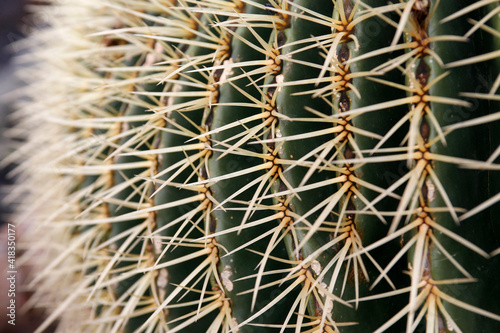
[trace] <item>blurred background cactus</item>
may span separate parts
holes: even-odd
[[[36,10],[47,26],[34,32],[27,43],[18,44],[31,50],[16,61],[35,63],[17,73],[27,84],[19,98],[10,139],[25,138],[1,163],[16,166],[10,174],[17,182],[7,200],[17,206],[16,223],[28,229],[22,240],[24,255],[18,261],[35,262],[37,269],[28,286],[35,292],[28,306],[47,308],[47,319],[36,330],[42,333],[55,323],[59,332],[500,332],[500,289],[495,281],[500,269],[499,188],[500,1],[496,0],[468,1],[302,0],[60,0]]]

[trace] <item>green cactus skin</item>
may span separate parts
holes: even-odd
[[[18,73],[29,83],[23,91],[13,135],[24,132],[27,137],[4,162],[15,161],[17,221],[29,229],[23,237],[24,261],[35,262],[31,304],[47,309],[47,319],[36,332],[43,332],[56,321],[60,332],[425,332],[500,332],[500,290],[496,282],[499,273],[500,153],[500,51],[500,3],[496,0],[406,0],[395,3],[378,0],[107,0],[62,0],[40,9],[49,28],[34,32],[28,44],[36,63]]]

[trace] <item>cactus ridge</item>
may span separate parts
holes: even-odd
[[[44,332],[55,322],[59,331],[96,332],[409,332],[494,332],[500,330],[500,290],[494,281],[500,267],[499,176],[500,1],[402,0],[394,4],[381,0],[105,0],[60,0],[37,9],[46,22],[23,46],[31,52],[17,59],[22,64],[35,62],[18,72],[27,83],[14,116],[19,125],[9,132],[16,149],[1,163],[17,165],[12,174],[18,185],[8,198],[19,207],[15,222],[26,229],[23,242],[25,262],[35,261],[36,273],[28,286],[34,291],[30,305],[47,308],[48,317],[36,332]]]

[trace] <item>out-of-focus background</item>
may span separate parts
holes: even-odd
[[[13,110],[14,106],[11,100],[12,93],[22,87],[22,83],[16,79],[14,74],[16,67],[13,57],[18,49],[16,42],[23,41],[25,37],[34,26],[29,7],[34,4],[47,4],[49,1],[31,0],[0,0],[0,160],[4,159],[10,152],[11,146],[8,141],[8,129],[14,125],[10,116]],[[40,324],[43,317],[41,313],[31,310],[24,312],[23,307],[30,295],[23,287],[28,269],[17,266],[15,299],[16,303],[16,311],[15,326],[8,323],[7,308],[10,298],[8,297],[9,285],[6,274],[8,261],[7,246],[7,224],[12,222],[11,218],[13,207],[7,203],[5,199],[8,195],[12,187],[12,180],[9,176],[10,167],[0,168],[0,295],[0,333],[31,333]],[[16,246],[16,259],[19,259],[22,253],[22,248]],[[18,240],[19,234],[16,229],[16,240]],[[52,328],[45,332],[50,332]]]
[[[8,115],[12,110],[13,106],[7,97],[10,92],[19,87],[20,83],[14,78],[14,67],[12,59],[16,48],[15,42],[23,39],[29,27],[29,17],[28,13],[27,0],[0,0],[0,158],[4,158],[8,152],[9,146],[6,141],[5,132],[11,125]],[[7,174],[9,170],[8,168],[0,168],[0,223],[4,224],[8,218],[7,215],[9,207],[6,207],[4,200],[6,188],[8,188],[4,186],[10,184]]]

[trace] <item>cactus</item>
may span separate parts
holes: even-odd
[[[59,331],[90,332],[429,332],[500,332],[500,290],[496,282],[499,271],[499,166],[500,4],[497,0],[469,1],[410,0],[391,3],[381,0],[84,0],[61,0],[39,10],[49,27],[34,32],[26,46],[31,52],[17,61],[36,62],[19,73],[28,83],[15,116],[18,123],[11,136],[27,137],[3,163],[17,163],[13,173],[18,185],[10,199],[18,204],[17,224],[27,226],[23,241],[25,261],[36,263],[37,271],[31,280],[32,306],[47,308],[47,319],[36,332],[43,332],[56,321]]]

